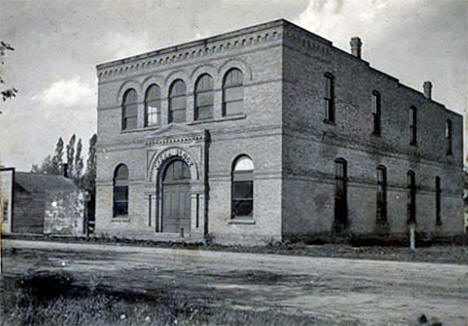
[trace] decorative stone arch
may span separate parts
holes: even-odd
[[[229,169],[230,173],[232,173],[235,164],[240,157],[244,156],[249,158],[252,162],[254,166],[254,174],[256,169],[256,165],[255,160],[251,153],[244,151],[242,152],[238,152],[233,155],[230,162]]]
[[[161,92],[164,88],[164,81],[162,77],[158,76],[150,76],[143,81],[142,86],[142,90],[143,98],[145,95],[147,90],[151,85],[155,84],[159,86],[161,90]],[[162,97],[166,97],[162,94],[161,95]]]
[[[251,67],[244,61],[240,59],[229,59],[221,65],[218,69],[218,75],[220,76],[219,81],[219,85],[214,85],[217,87],[221,88],[224,77],[229,70],[233,68],[236,68],[240,70],[243,74],[244,78],[244,84],[246,84],[245,82],[248,81],[252,81],[253,79],[253,75]]]
[[[188,89],[193,93],[195,89],[195,85],[200,76],[206,74],[210,75],[213,79],[215,89],[219,88],[217,86],[219,82],[219,77],[215,67],[213,65],[209,64],[204,64],[196,67],[192,72],[190,76],[190,83]]]
[[[130,80],[123,83],[118,92],[117,101],[118,105],[122,105],[123,97],[126,91],[132,88],[136,90],[138,103],[142,102],[144,96],[140,83],[134,80]]]
[[[162,172],[169,162],[177,158],[183,161],[189,166],[191,175],[191,180],[196,181],[200,179],[200,166],[197,162],[193,155],[181,147],[174,146],[172,147],[166,148],[159,152],[153,155],[150,161],[148,172],[148,180],[155,184],[158,182]]]
[[[181,70],[176,70],[168,74],[164,80],[164,84],[162,86],[161,84],[161,89],[164,93],[166,98],[168,98],[169,94],[170,88],[173,82],[178,79],[182,80],[185,84],[187,89],[187,96],[190,92],[189,83],[189,77],[187,73],[185,71]]]

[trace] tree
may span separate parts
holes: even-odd
[[[54,175],[55,174],[57,175],[61,174],[61,170],[63,165],[64,145],[64,142],[62,138],[63,137],[60,137],[57,142],[54,157],[53,155],[52,162],[53,168],[55,171]]]
[[[69,177],[73,177],[74,165],[75,144],[76,138],[75,134],[73,134],[70,139],[66,149],[67,161],[67,167],[68,169],[67,174]]]
[[[95,189],[96,167],[96,151],[97,135],[95,134],[90,138],[89,143],[89,149],[86,170],[86,172],[84,176],[84,185],[85,189],[89,191],[92,195],[95,193]]]
[[[74,169],[73,177],[78,184],[82,183],[81,182],[83,169],[83,165],[82,150],[82,141],[80,137],[79,139],[76,148],[75,158]]]
[[[42,161],[40,165],[32,164],[31,172],[35,173],[46,174],[59,175],[62,173],[63,157],[64,151],[63,153],[64,144],[63,139],[60,137],[57,142],[54,155],[53,156],[49,155]]]
[[[11,98],[15,97],[18,91],[16,88],[12,87],[1,91],[2,99],[4,101]],[[14,51],[14,48],[9,44],[2,41],[0,41],[0,56],[2,57],[5,55],[6,51]],[[3,84],[5,83],[3,79],[0,74],[0,83]],[[2,66],[4,64],[3,59],[1,62]]]

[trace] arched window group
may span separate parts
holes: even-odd
[[[234,162],[232,170],[232,193],[231,214],[232,218],[241,217],[252,217],[253,213],[253,202],[254,186],[253,177],[254,167],[253,162],[247,155],[241,155]]]
[[[113,185],[113,217],[124,217],[128,216],[128,206],[129,184],[128,185],[129,172],[127,166],[121,163],[116,169],[114,174]]]
[[[244,88],[243,73],[237,68],[231,68],[224,76],[222,86],[222,116],[228,116],[243,114]],[[214,84],[213,77],[206,73],[201,75],[195,83],[194,94],[194,120],[198,121],[212,119],[214,116]],[[179,123],[187,121],[187,90],[186,83],[181,79],[177,79],[170,85],[168,97],[168,123]],[[161,89],[157,84],[152,84],[146,89],[144,99],[144,127],[156,126],[161,124],[161,100],[163,97],[161,93]],[[124,94],[122,102],[122,130],[131,130],[137,128],[138,105],[137,92],[132,88],[127,90]]]

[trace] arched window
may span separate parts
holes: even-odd
[[[327,123],[334,123],[335,121],[335,84],[335,80],[333,75],[329,73],[325,73],[324,77],[325,85],[325,91],[324,97],[325,103],[325,117],[324,122]]]
[[[441,214],[441,186],[440,177],[437,176],[435,179],[435,183],[436,209],[436,225],[442,225]]]
[[[243,75],[241,71],[237,68],[233,68],[227,72],[224,78],[223,85],[223,116],[241,114],[243,111]]]
[[[181,80],[177,80],[172,83],[170,90],[169,101],[169,123],[176,122],[186,122],[186,87],[185,83]]]
[[[154,126],[160,124],[161,93],[159,85],[153,84],[147,90],[145,96],[145,118],[144,125],[145,127]]]
[[[380,134],[381,126],[381,99],[380,94],[379,92],[374,90],[372,93],[372,105],[373,125],[373,134],[377,136],[381,135]]]
[[[446,121],[445,132],[445,136],[447,144],[446,143],[447,148],[446,155],[452,155],[452,123],[450,119],[447,119]]]
[[[122,130],[127,130],[136,129],[137,125],[137,94],[134,89],[130,89],[125,92],[123,99],[122,108]]]
[[[412,145],[416,146],[417,144],[417,109],[414,105],[410,107],[409,116],[410,138],[410,145]]]
[[[128,216],[128,181],[129,174],[127,166],[121,163],[116,169],[114,174],[113,185],[113,217],[119,217]]]
[[[386,197],[387,179],[387,175],[385,166],[380,165],[377,169],[377,187],[378,185],[377,194],[377,224],[382,225],[387,224],[387,202]]]
[[[407,192],[408,190],[407,206],[408,224],[415,224],[416,222],[416,190],[415,173],[411,170],[407,172]]]
[[[341,158],[335,159],[335,178],[336,182],[335,197],[335,222],[335,230],[339,232],[344,230],[347,226],[347,161]]]
[[[239,217],[252,217],[253,213],[253,176],[254,166],[252,161],[248,156],[242,155],[235,160],[232,171],[232,199],[231,212],[232,218]]]
[[[213,80],[211,76],[207,74],[203,74],[198,80],[195,87],[195,106],[194,119],[196,120],[211,119],[213,116],[213,105],[214,101]]]

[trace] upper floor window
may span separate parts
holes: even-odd
[[[127,166],[124,164],[120,164],[116,169],[114,174],[113,185],[113,217],[120,217],[128,215],[128,184],[129,172]]]
[[[325,86],[325,94],[324,98],[325,102],[325,122],[331,123],[335,122],[335,97],[334,90],[335,86],[334,84],[335,80],[333,75],[329,73],[324,74]]]
[[[372,105],[373,125],[373,134],[378,136],[379,134],[380,136],[381,126],[381,97],[379,92],[373,90],[372,95]]]
[[[447,149],[446,154],[449,155],[453,154],[452,153],[452,123],[450,119],[447,119],[446,121],[445,132],[445,136],[447,144],[446,143]]]
[[[241,114],[243,111],[243,99],[244,95],[243,82],[243,74],[238,68],[234,68],[229,70],[224,77],[223,84],[223,116]]]
[[[245,217],[252,216],[253,212],[253,176],[254,166],[252,160],[247,156],[243,155],[238,157],[234,163],[232,173],[232,211],[231,213],[232,217]]]
[[[122,108],[122,130],[136,129],[137,125],[137,94],[134,89],[130,89],[125,92],[123,99]]]
[[[207,74],[203,74],[198,80],[195,87],[195,106],[194,119],[197,120],[209,119],[213,118],[214,95],[213,86],[213,80],[211,76]]]
[[[176,122],[186,122],[186,86],[184,82],[180,79],[173,82],[170,88],[169,101],[169,123]]]
[[[410,145],[417,145],[417,111],[416,107],[412,106],[411,105],[409,112],[409,117],[410,137]]]
[[[145,127],[152,126],[160,124],[160,117],[161,99],[161,95],[160,86],[153,84],[147,89],[145,97],[145,120],[144,125]]]

